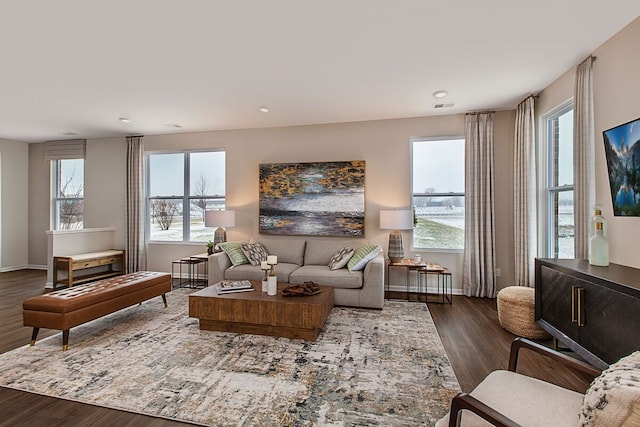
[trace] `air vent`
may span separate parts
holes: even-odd
[[[438,104],[434,104],[433,107],[435,109],[450,108],[454,106],[456,104],[452,103],[436,103]]]

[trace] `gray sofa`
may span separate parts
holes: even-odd
[[[350,271],[346,268],[331,271],[328,265],[331,257],[339,250],[347,246],[356,249],[367,244],[367,241],[360,239],[334,239],[328,238],[310,239],[261,237],[255,241],[262,243],[270,255],[277,255],[278,259],[276,270],[279,282],[299,284],[309,281],[322,285],[334,286],[334,303],[338,305],[382,309],[384,304],[384,279],[385,261],[382,252],[369,262],[362,271]],[[260,267],[247,264],[233,266],[228,256],[223,251],[210,255],[208,264],[209,283],[216,283],[222,280],[246,280],[261,281],[264,274]]]

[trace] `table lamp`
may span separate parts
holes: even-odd
[[[392,230],[389,235],[388,258],[394,263],[401,262],[404,256],[403,240],[402,233],[398,230],[407,230],[413,228],[413,214],[412,210],[380,210],[380,228]]]
[[[218,243],[226,242],[226,231],[225,227],[235,227],[235,211],[231,210],[218,210],[216,211],[207,211],[205,215],[205,227],[217,227],[214,233],[214,250]]]

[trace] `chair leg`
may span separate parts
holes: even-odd
[[[166,294],[162,294],[162,299],[164,303],[164,307],[167,308],[168,306],[166,296]]]
[[[36,341],[39,330],[39,328],[38,327],[34,327],[32,333],[30,344],[30,346],[34,346]]]

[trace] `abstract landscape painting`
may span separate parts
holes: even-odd
[[[365,161],[344,161],[337,162],[281,163],[260,164],[259,201],[259,232],[263,234],[364,237],[365,185]]]

